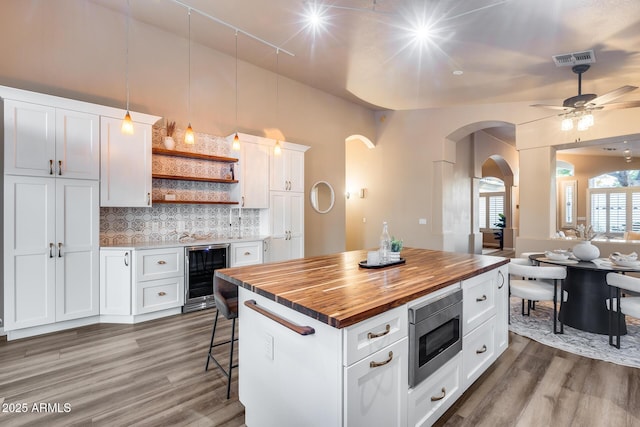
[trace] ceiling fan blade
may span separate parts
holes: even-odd
[[[561,106],[545,104],[533,104],[535,105],[531,105],[531,107],[535,107],[542,108],[557,110],[568,111],[573,110],[573,108]]]
[[[588,105],[602,105],[615,99],[638,88],[635,86],[627,85],[609,92],[594,99]]]
[[[640,100],[636,100],[638,101],[630,101],[615,103],[605,104],[598,107],[601,109],[611,110],[618,109],[633,108],[640,107]]]

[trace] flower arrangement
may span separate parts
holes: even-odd
[[[597,237],[599,234],[594,231],[592,226],[590,225],[586,228],[584,224],[579,224],[575,229],[577,235],[579,239],[590,241]]]
[[[167,119],[166,126],[166,135],[169,137],[173,137],[174,132],[175,132],[176,123],[175,121],[169,122]]]
[[[397,239],[393,236],[392,235],[391,242],[391,252],[400,252],[403,247],[403,242],[401,239]]]

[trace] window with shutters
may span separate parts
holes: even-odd
[[[602,233],[612,236],[621,236],[627,231],[640,231],[640,170],[626,170],[607,173],[589,180],[588,200],[588,222],[597,233]]]

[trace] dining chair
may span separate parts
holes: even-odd
[[[609,344],[619,349],[620,347],[620,331],[619,326],[622,321],[621,317],[626,314],[640,319],[640,297],[634,296],[626,296],[621,298],[620,291],[622,289],[636,293],[640,293],[640,278],[612,272],[606,275],[607,284],[611,287],[610,292],[611,298],[606,300],[607,309],[610,311],[609,322]],[[615,345],[613,341],[614,331],[616,339]]]
[[[554,334],[563,333],[563,324],[561,321],[559,333],[557,328],[558,316],[557,303],[560,299],[560,306],[566,299],[566,293],[562,288],[563,281],[566,277],[566,269],[563,267],[544,267],[527,265],[522,261],[510,262],[508,266],[511,278],[509,288],[511,296],[522,298],[522,315],[526,316],[530,315],[531,306],[534,301],[553,301],[553,328]],[[527,311],[525,314],[525,300],[527,300]],[[560,287],[557,286],[560,281]]]
[[[235,336],[235,330],[236,320],[238,316],[238,290],[237,286],[222,280],[218,280],[217,276],[214,280],[214,300],[217,307],[205,369],[208,372],[209,363],[211,359],[227,378],[227,399],[230,399],[230,390],[232,369],[238,367],[238,365],[233,365],[233,360],[234,342],[239,340]],[[230,340],[214,343],[218,320],[220,312],[227,319],[232,320],[231,332],[231,336]],[[228,368],[224,368],[213,355],[213,348],[226,344],[230,344]]]

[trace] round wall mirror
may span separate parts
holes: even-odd
[[[322,214],[329,212],[333,207],[335,200],[335,195],[332,187],[327,181],[317,181],[312,187],[310,193],[310,202],[315,211]]]

